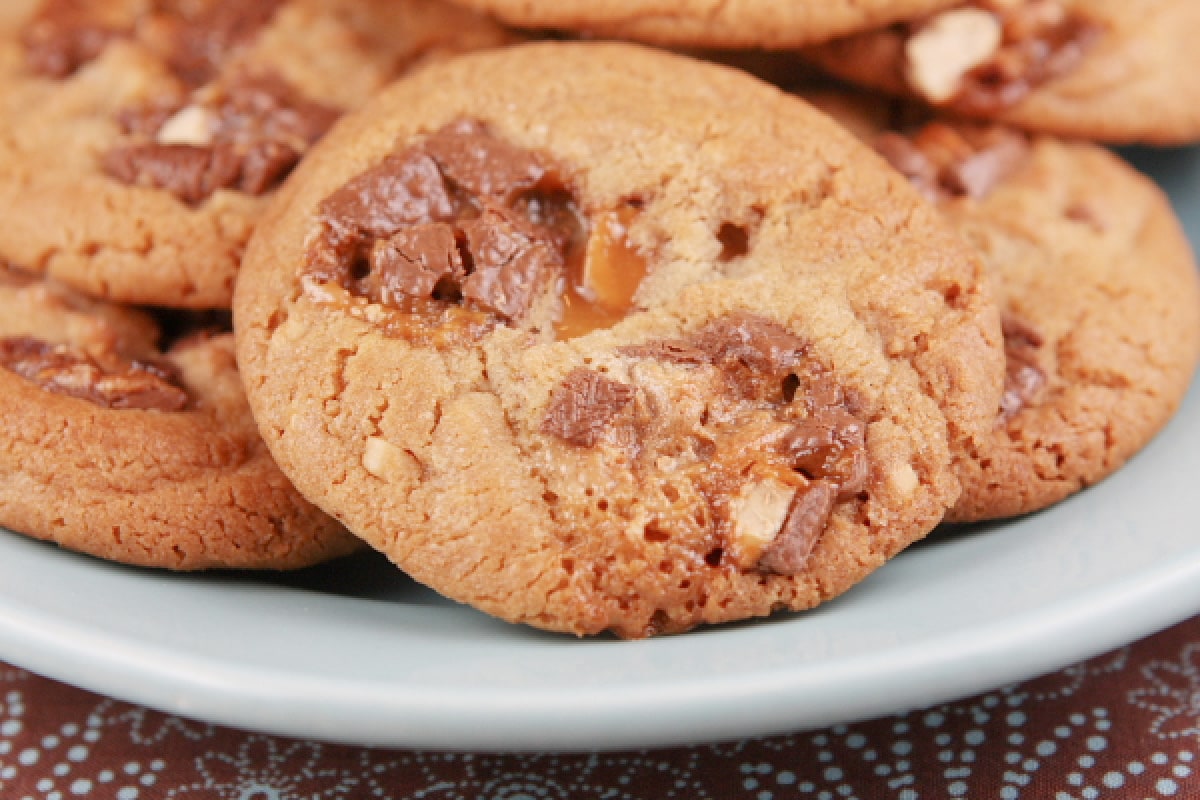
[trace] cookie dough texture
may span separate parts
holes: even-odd
[[[126,564],[182,570],[215,568],[286,569],[306,566],[354,551],[361,543],[300,497],[273,462],[251,419],[235,364],[231,334],[182,343],[164,355],[157,351],[158,326],[145,314],[92,301],[64,287],[39,280],[11,282],[0,271],[0,340],[29,337],[103,359],[119,352],[124,358],[153,359],[178,372],[192,404],[183,411],[116,410],[76,397],[50,391],[0,365],[0,526],[74,550]]]
[[[988,114],[950,104],[945,109],[1045,133],[1115,143],[1182,144],[1200,140],[1200,61],[1200,5],[1192,0],[1057,0],[1067,13],[1095,26],[1098,38],[1088,47],[1079,65],[1035,89],[1017,104]],[[905,80],[902,61],[903,37],[897,29],[887,29],[843,39],[806,51],[813,60],[834,75],[868,87],[910,97],[915,96]]]
[[[1139,451],[1170,420],[1186,392],[1200,356],[1200,277],[1188,242],[1171,207],[1159,189],[1108,150],[1092,145],[1036,136],[1021,164],[980,198],[942,196],[938,209],[982,256],[990,270],[1016,356],[1040,372],[1042,386],[1011,417],[1000,416],[991,435],[975,442],[957,468],[965,490],[948,519],[963,522],[1012,516],[1042,509],[1108,476]],[[847,94],[806,95],[868,141],[887,126],[886,103]]]
[[[996,288],[1006,313],[1032,327],[1042,339],[1033,356],[1047,383],[1035,400],[995,430],[959,469],[965,492],[949,518],[960,521],[1011,516],[1043,508],[1111,474],[1137,452],[1167,423],[1183,399],[1200,355],[1200,278],[1187,240],[1166,198],[1156,186],[1103,148],[1040,137],[1034,140],[1028,163],[981,202],[959,199],[943,205],[943,212],[984,258],[998,281]]]
[[[841,593],[935,525],[959,493],[950,466],[950,442],[986,431],[998,402],[1002,368],[998,321],[978,263],[880,160],[800,101],[735,71],[629,45],[545,43],[467,57],[428,69],[395,85],[327,138],[289,183],[251,244],[235,301],[238,353],[257,420],[280,465],[302,491],[422,583],[505,619],[582,635],[608,630],[631,638],[812,606]],[[498,139],[557,161],[583,215],[593,221],[611,208],[637,208],[626,236],[649,265],[631,313],[611,327],[557,341],[552,331],[553,289],[520,324],[497,327],[476,342],[432,347],[387,334],[372,322],[372,308],[350,315],[323,284],[300,281],[323,199],[394,152],[464,117],[479,121]],[[707,372],[638,356],[630,349],[682,338],[739,315],[752,315],[807,343],[805,353],[851,396],[864,418],[871,471],[864,493],[837,505],[805,568],[790,576],[737,565],[714,528],[714,513],[687,475],[731,447],[721,434],[705,441],[706,406],[722,403]],[[570,442],[546,418],[581,371],[593,373],[592,397],[635,403],[661,395],[660,416],[700,432],[697,441],[680,440],[677,459],[647,461],[617,436],[583,430]]]
[[[721,2],[714,0],[608,0],[599,3],[588,0],[560,0],[546,3],[535,0],[454,0],[460,4],[488,12],[513,25],[535,28],[556,28],[604,37],[625,38],[661,45],[762,48],[795,47],[878,27],[897,20],[908,19],[953,5],[953,0],[795,0],[776,2],[769,0],[740,0]]]
[[[166,62],[166,56],[132,34],[115,36],[96,57],[63,78],[46,77],[32,70],[22,38],[41,3],[7,0],[0,21],[0,212],[6,220],[0,231],[0,256],[97,296],[119,301],[187,308],[228,308],[243,249],[269,197],[222,188],[199,204],[188,204],[163,189],[128,185],[108,176],[102,167],[106,153],[132,139],[121,126],[120,115],[189,93],[190,89]],[[441,54],[497,44],[506,38],[498,27],[467,12],[427,0],[285,0],[256,34],[234,46],[220,65],[218,81],[242,74],[265,74],[281,79],[309,101],[338,111],[358,106],[406,67]],[[120,0],[94,0],[85,7],[114,27],[128,28],[144,13],[143,3]]]

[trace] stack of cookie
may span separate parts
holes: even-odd
[[[555,631],[640,637],[814,606],[846,590],[940,523],[1027,514],[1101,479],[1130,458],[1177,409],[1200,355],[1200,284],[1191,250],[1161,192],[1106,150],[1045,132],[1115,141],[1198,141],[1200,118],[1172,85],[1198,58],[1181,43],[1200,23],[1192,0],[1160,0],[1134,14],[1112,0],[937,0],[720,4],[471,0],[467,11],[422,0],[258,0],[254,3],[48,0],[1,12],[0,257],[11,265],[0,287],[0,379],[4,408],[0,525],[107,558],[174,568],[301,566],[367,543],[418,581],[501,618]],[[629,42],[584,41],[561,32],[693,48],[767,47],[788,92],[739,70]],[[906,98],[901,101],[790,80],[799,58]],[[232,303],[238,374],[228,333],[204,331]],[[714,58],[761,66],[764,59],[730,52]]]

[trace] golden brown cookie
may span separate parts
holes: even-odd
[[[146,314],[87,299],[71,290],[26,273],[0,268],[0,526],[92,555],[129,564],[185,570],[212,568],[285,569],[302,567],[354,551],[359,543],[336,523],[303,500],[275,466],[253,423],[235,364],[231,334],[197,334],[182,337],[164,352],[158,350],[159,326]]]
[[[310,146],[344,110],[358,106],[407,66],[444,52],[493,45],[506,40],[498,27],[466,12],[428,0],[202,0],[9,0],[0,23],[0,207],[6,222],[0,232],[0,257],[52,276],[93,295],[128,302],[192,308],[228,307],[242,250],[269,196]]]
[[[239,358],[257,419],[279,462],[304,493],[422,583],[500,617],[554,630],[636,637],[812,606],[844,591],[937,523],[959,493],[950,463],[951,441],[987,430],[999,399],[1003,366],[999,322],[977,261],[881,160],[804,103],[736,71],[626,44],[549,43],[463,57],[404,79],[330,135],[293,177],[251,244],[235,300]]]
[[[808,96],[874,145],[932,200],[990,266],[1001,301],[1008,362],[1006,390],[992,435],[975,443],[959,464],[964,494],[948,517],[957,522],[1012,516],[1044,508],[1111,474],[1143,447],[1173,415],[1188,387],[1200,355],[1200,278],[1190,246],[1166,198],[1153,184],[1108,151],[1092,145],[1028,136],[1011,129],[985,125],[901,122],[887,102],[846,95]]]
[[[808,55],[834,75],[874,88],[922,100],[947,112],[1006,123],[1040,132],[1119,143],[1177,144],[1200,140],[1200,51],[1194,44],[1200,36],[1200,3],[1188,0],[976,0],[916,21],[836,41],[808,51]]]
[[[452,0],[462,5],[493,14],[513,25],[566,30],[598,37],[625,38],[661,45],[736,48],[784,48],[811,44],[927,14],[954,4],[954,0],[740,0],[736,2],[714,2],[710,0],[557,0],[548,3],[536,0]]]

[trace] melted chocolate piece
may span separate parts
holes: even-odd
[[[961,87],[951,103],[955,108],[971,113],[993,115],[1020,102],[1036,88],[1074,70],[1102,34],[1102,30],[1091,22],[1071,16],[1057,0],[1030,0],[1015,6],[990,9],[1001,18],[1004,34],[1000,49],[989,61],[965,75]]]
[[[780,530],[754,566],[764,571],[790,575],[800,572],[827,524],[836,502],[851,499],[866,488],[871,474],[866,444],[866,426],[852,394],[842,389],[821,365],[812,360],[806,343],[777,322],[751,313],[734,313],[708,324],[688,337],[623,348],[621,354],[634,358],[652,358],[684,366],[712,365],[725,377],[726,397],[714,399],[714,406],[722,408],[719,438],[728,442],[706,469],[702,490],[715,512],[719,529],[728,535],[737,528],[728,498],[738,495],[757,470],[751,466],[758,462],[804,475],[804,484],[797,489]],[[661,449],[654,442],[642,441],[642,448],[653,453]],[[773,415],[763,420],[764,409]]]
[[[269,76],[244,77],[229,84],[212,107],[200,109],[212,115],[211,145],[162,143],[150,141],[116,147],[105,155],[103,166],[108,175],[126,184],[165,189],[190,205],[200,204],[219,189],[235,189],[257,197],[273,189],[291,172],[311,143],[320,138],[341,113],[307,100],[279,78]],[[153,137],[179,108],[160,104],[121,113],[120,119],[125,129]]]
[[[103,365],[87,354],[65,345],[55,345],[30,337],[0,338],[0,365],[47,391],[85,400],[101,407],[118,410],[140,410],[181,411],[188,405],[189,397],[177,384],[178,378],[169,367],[137,360],[124,360],[114,355],[104,360],[111,362]]]
[[[166,145],[155,143],[116,147],[105,155],[103,165],[105,172],[113,178],[130,185],[167,190],[188,204],[200,204],[218,189],[238,187],[242,178],[240,159],[230,146],[214,147],[200,147],[189,145]]]
[[[542,432],[562,439],[577,446],[592,447],[600,442],[620,413],[633,402],[636,393],[633,387],[611,379],[594,370],[579,368],[572,371],[554,392],[541,426]]]
[[[894,132],[883,133],[875,140],[875,149],[929,199],[937,201],[955,197],[968,197],[978,200],[986,198],[995,188],[1024,164],[1029,155],[1029,143],[1024,135],[1001,127],[963,126],[957,128],[934,121],[910,136]]]
[[[518,319],[531,306],[537,292],[543,284],[543,277],[560,272],[565,263],[561,249],[548,242],[536,227],[503,207],[489,206],[478,219],[466,221],[463,227],[471,258],[471,272],[462,285],[462,296],[479,307],[494,312],[507,319]]]
[[[106,24],[97,14],[90,0],[44,0],[37,13],[21,34],[21,41],[24,46],[26,64],[33,72],[50,78],[61,79],[68,77],[84,65],[98,57],[109,43],[125,33]]]
[[[492,136],[480,122],[460,119],[363,173],[326,198],[319,207],[323,233],[309,250],[307,274],[317,280],[339,284],[351,292],[405,313],[439,314],[437,304],[458,304],[469,310],[486,312],[510,323],[522,320],[541,291],[565,270],[567,248],[581,236],[572,198],[544,157],[518,149]]]
[[[1006,364],[1006,380],[1001,402],[1000,421],[1006,422],[1028,407],[1034,404],[1048,382],[1048,378],[1037,362],[1037,352],[1044,344],[1044,337],[1029,323],[1015,315],[1007,314],[1002,318],[1002,328],[1005,340]]]
[[[758,563],[759,569],[782,575],[795,575],[803,570],[829,522],[838,494],[836,487],[825,481],[817,481],[797,491],[779,534],[764,552]]]
[[[199,4],[182,0],[162,0],[160,18],[165,34],[166,59],[173,72],[185,83],[191,86],[201,86],[211,81],[219,72],[222,65],[236,47],[254,38],[287,0],[207,0]]]
[[[516,147],[490,134],[478,120],[462,119],[447,126],[424,142],[424,151],[436,161],[445,179],[477,198],[507,204],[513,203],[519,194],[539,188],[545,189],[544,182],[550,177],[551,171],[543,159],[536,154]]]

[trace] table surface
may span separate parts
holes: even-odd
[[[789,735],[671,749],[619,753],[486,755],[359,748],[280,738],[212,726],[102,697],[0,663],[0,797],[63,800],[75,797],[124,800],[179,797],[242,800],[332,800],[340,798],[538,800],[565,798],[736,798],[772,800],[783,798],[915,800],[919,798],[1200,798],[1195,760],[1200,753],[1200,616],[1146,639],[1052,674],[953,703],[866,722]]]

